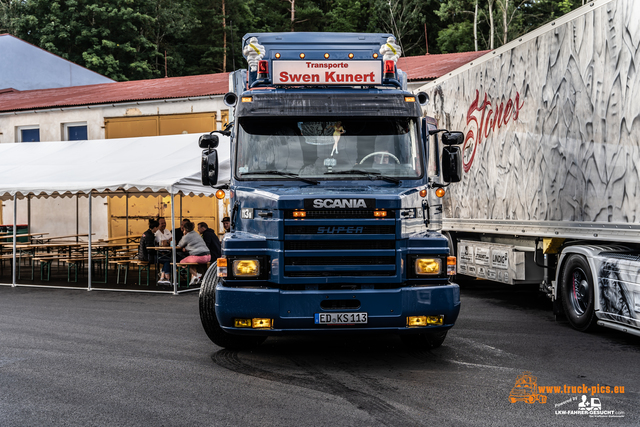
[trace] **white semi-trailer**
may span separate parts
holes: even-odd
[[[521,283],[538,283],[554,300],[556,309],[563,310],[572,326],[579,330],[589,330],[597,324],[640,336],[640,0],[600,0],[592,2],[418,89],[427,93],[431,100],[422,113],[435,118],[440,128],[464,130],[463,181],[449,188],[442,200],[442,230],[447,232],[458,257],[458,273],[515,285]],[[430,167],[431,179],[438,183],[438,167]],[[436,148],[432,136],[431,151]]]

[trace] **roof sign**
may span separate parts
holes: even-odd
[[[382,61],[341,61],[337,60],[329,61],[281,61],[275,60],[273,64],[273,85],[323,85],[380,85],[382,81]]]

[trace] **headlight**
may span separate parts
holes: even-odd
[[[417,258],[415,261],[415,271],[416,275],[436,275],[440,274],[441,268],[441,260],[438,258]]]
[[[250,260],[233,260],[233,273],[234,277],[258,277],[260,270],[260,262],[254,258]]]

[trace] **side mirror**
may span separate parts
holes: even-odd
[[[205,149],[213,148],[217,148],[217,147],[219,143],[219,139],[217,135],[211,134],[205,134],[200,136],[199,141],[198,143],[200,148]]]
[[[442,134],[441,139],[443,144],[446,145],[457,145],[462,144],[464,140],[464,136],[462,132],[454,131],[447,131]]]
[[[201,176],[202,184],[206,186],[213,186],[217,184],[218,178],[218,158],[216,149],[209,152],[205,150],[202,155],[201,172]]]
[[[462,178],[462,157],[461,150],[459,146],[448,145],[443,147],[442,156],[442,177],[444,182],[459,182]]]

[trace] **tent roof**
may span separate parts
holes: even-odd
[[[18,196],[68,196],[92,192],[104,194],[115,193],[137,195],[148,193],[166,193],[211,196],[217,190],[201,185],[200,176],[202,150],[198,147],[198,139],[201,134],[179,135],[101,140],[28,143],[12,143],[0,144],[0,199],[6,200]],[[229,139],[221,135],[218,149],[220,168],[220,181],[229,180]]]

